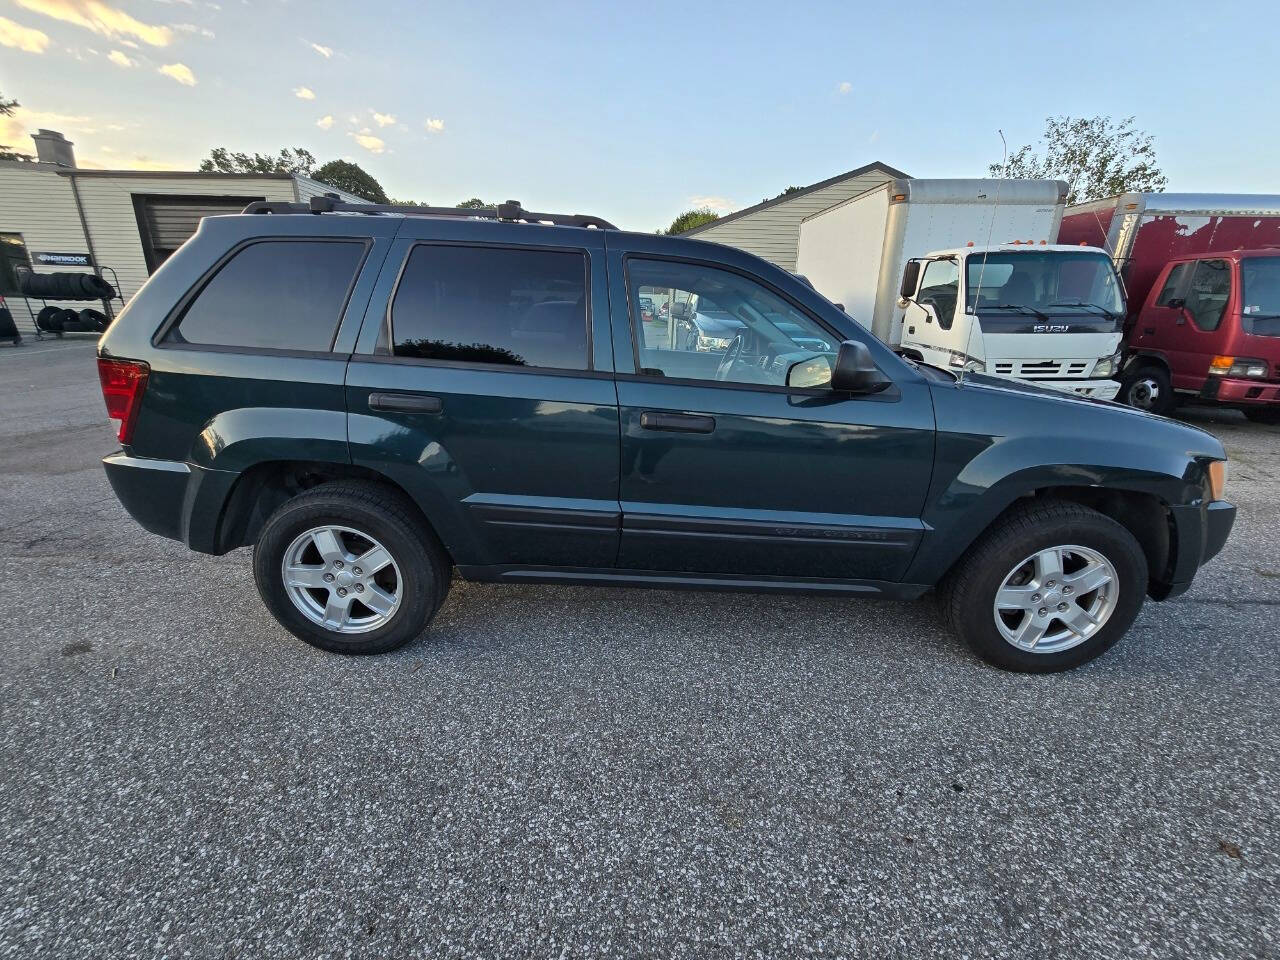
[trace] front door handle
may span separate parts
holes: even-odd
[[[368,404],[371,409],[381,411],[427,414],[437,414],[443,411],[443,402],[439,397],[413,394],[387,393],[375,393],[369,395]]]
[[[640,417],[640,424],[643,429],[659,431],[687,433],[712,433],[715,427],[715,420],[712,416],[651,411],[643,411]]]

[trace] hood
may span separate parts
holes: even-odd
[[[696,312],[693,321],[703,335],[715,337],[732,337],[745,328],[745,324],[724,313],[712,313]]]
[[[975,389],[994,394],[1004,394],[1012,401],[1043,402],[1076,406],[1084,416],[1101,416],[1097,427],[1110,432],[1131,429],[1140,421],[1159,423],[1167,432],[1185,434],[1190,447],[1205,455],[1225,458],[1224,448],[1216,436],[1197,427],[1124,405],[1118,402],[1080,396],[1042,387],[1023,381],[981,374],[965,373],[961,390]]]

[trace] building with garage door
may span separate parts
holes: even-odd
[[[881,185],[892,179],[905,179],[908,175],[882,163],[874,162],[790,193],[735,212],[710,223],[685,231],[682,236],[721,243],[741,249],[767,260],[789,271],[795,271],[798,248],[800,222],[805,218]]]
[[[238,213],[252,200],[304,201],[327,193],[352,203],[366,200],[309,178],[290,174],[252,174],[78,169],[71,143],[56,131],[40,130],[34,137],[38,162],[0,161],[0,292],[23,335],[35,332],[32,318],[47,302],[19,296],[16,274],[25,267],[39,273],[63,271],[98,273],[117,286],[125,302],[194,231],[203,216]],[[117,314],[122,303],[48,301],[50,305],[79,309],[87,306]]]

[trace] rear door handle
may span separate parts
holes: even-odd
[[[411,394],[387,393],[370,393],[367,403],[371,409],[381,411],[427,414],[437,414],[443,411],[443,402],[439,397]]]
[[[640,417],[640,424],[643,429],[659,431],[689,433],[712,433],[715,427],[715,419],[711,416],[650,411],[643,411]]]

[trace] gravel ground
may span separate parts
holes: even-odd
[[[96,460],[113,449],[93,371],[91,342],[0,347],[0,692],[0,957],[775,957],[779,956],[1248,957],[1280,955],[1280,737],[1277,731],[1280,433],[1224,411],[1186,410],[1186,417],[1222,436],[1234,460],[1228,495],[1241,506],[1234,538],[1183,599],[1147,606],[1127,640],[1099,661],[1071,674],[1029,678],[984,667],[938,626],[931,599],[909,604],[822,598],[457,584],[428,637],[390,656],[350,660],[317,652],[278,629],[256,599],[248,550],[213,559],[144,533],[118,506]]]

